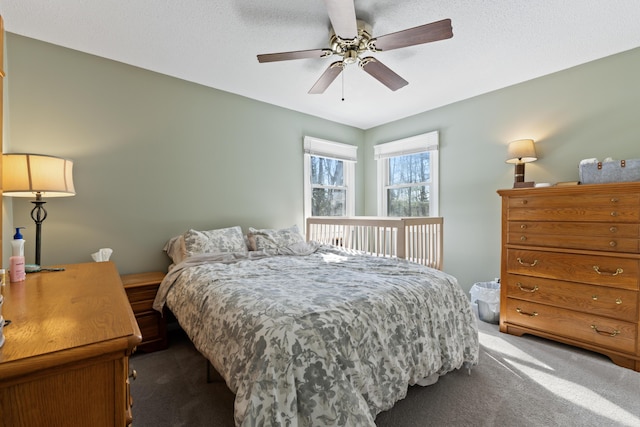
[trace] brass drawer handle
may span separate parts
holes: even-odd
[[[535,267],[533,266],[537,265],[538,261],[536,258],[533,263],[527,263],[523,262],[521,258],[519,257],[518,256],[517,260],[520,265],[528,266],[531,267]]]
[[[617,246],[617,242],[615,241],[610,241],[609,244],[610,247],[615,247]]]
[[[615,329],[611,332],[599,330],[596,325],[591,325],[591,328],[597,333],[601,335],[605,335],[607,336],[614,337],[619,334],[620,334],[620,331]]]
[[[533,313],[528,313],[523,311],[519,308],[516,308],[516,310],[520,315],[532,317],[538,316],[538,313],[534,311]]]
[[[524,292],[533,293],[537,291],[539,289],[537,285],[536,286],[535,284],[533,288],[527,288],[523,287],[522,283],[518,282],[517,285],[520,290]]]
[[[617,227],[613,226],[611,227],[610,227],[609,231],[612,233],[616,233],[618,231]]]
[[[618,213],[616,211],[612,211],[610,215],[614,217],[618,216]]]
[[[521,242],[522,241],[526,241],[527,239],[527,237],[523,235],[523,236],[520,237]]]
[[[523,230],[527,228],[527,225],[525,224],[521,224],[520,226],[520,230],[521,229]]]
[[[617,305],[621,305],[622,303],[622,299],[620,298],[616,298],[615,303]],[[598,295],[592,295],[592,300],[594,301],[598,301]]]
[[[619,199],[614,197],[613,199],[612,197],[610,201],[613,203],[617,203],[619,200]]]
[[[594,271],[601,275],[612,276],[616,276],[623,273],[623,269],[621,268],[617,268],[615,272],[611,273],[612,272],[604,272],[599,270],[599,266],[593,266]]]

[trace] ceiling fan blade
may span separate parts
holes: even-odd
[[[354,0],[324,0],[333,29],[336,35],[344,40],[348,40],[356,38],[358,33],[356,17],[355,11]]]
[[[336,61],[329,66],[314,85],[308,92],[310,94],[322,94],[335,79],[343,70],[343,61]]]
[[[453,36],[452,28],[450,18],[435,22],[382,36],[371,41],[376,50],[384,51],[437,41],[447,39]]]
[[[331,55],[333,52],[329,49],[312,49],[314,50],[309,50],[286,52],[266,54],[261,54],[257,55],[258,61],[261,63],[269,62],[290,60],[312,58],[320,58]]]
[[[379,81],[393,91],[395,91],[407,85],[409,83],[386,66],[376,59],[372,57],[366,57],[361,60],[360,65],[363,70]]]

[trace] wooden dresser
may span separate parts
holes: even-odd
[[[640,183],[618,183],[503,190],[498,191],[502,199],[502,238],[500,331],[516,335],[528,333],[577,346],[604,354],[618,365],[640,371],[640,295],[639,291],[640,251]]]
[[[111,262],[68,265],[60,272],[43,272],[28,274],[26,281],[8,284],[4,289],[3,316],[12,322],[3,329],[6,341],[0,352],[0,426],[14,427],[61,426],[124,426],[131,423],[128,358],[135,347],[142,339],[115,265]]]

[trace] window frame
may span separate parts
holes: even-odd
[[[374,146],[374,158],[377,164],[377,168],[378,216],[384,217],[388,216],[388,206],[387,189],[394,186],[389,186],[389,158],[410,155],[425,152],[430,152],[430,180],[428,185],[430,201],[429,206],[429,216],[434,217],[439,215],[439,133],[437,130],[426,133],[402,139],[380,144]]]
[[[312,216],[312,197],[313,193],[311,181],[311,156],[322,157],[343,161],[344,162],[343,173],[345,192],[345,216],[355,216],[355,168],[357,161],[357,146],[331,141],[309,136],[305,136],[303,141],[304,151],[304,187],[303,191],[304,203],[304,213],[305,219]]]

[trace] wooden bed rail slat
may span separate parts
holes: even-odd
[[[313,240],[318,242],[366,252],[378,256],[382,256],[404,258],[417,263],[441,270],[443,265],[443,217],[410,217],[406,218],[368,217],[362,217],[308,217],[306,225],[306,236],[307,242]]]

